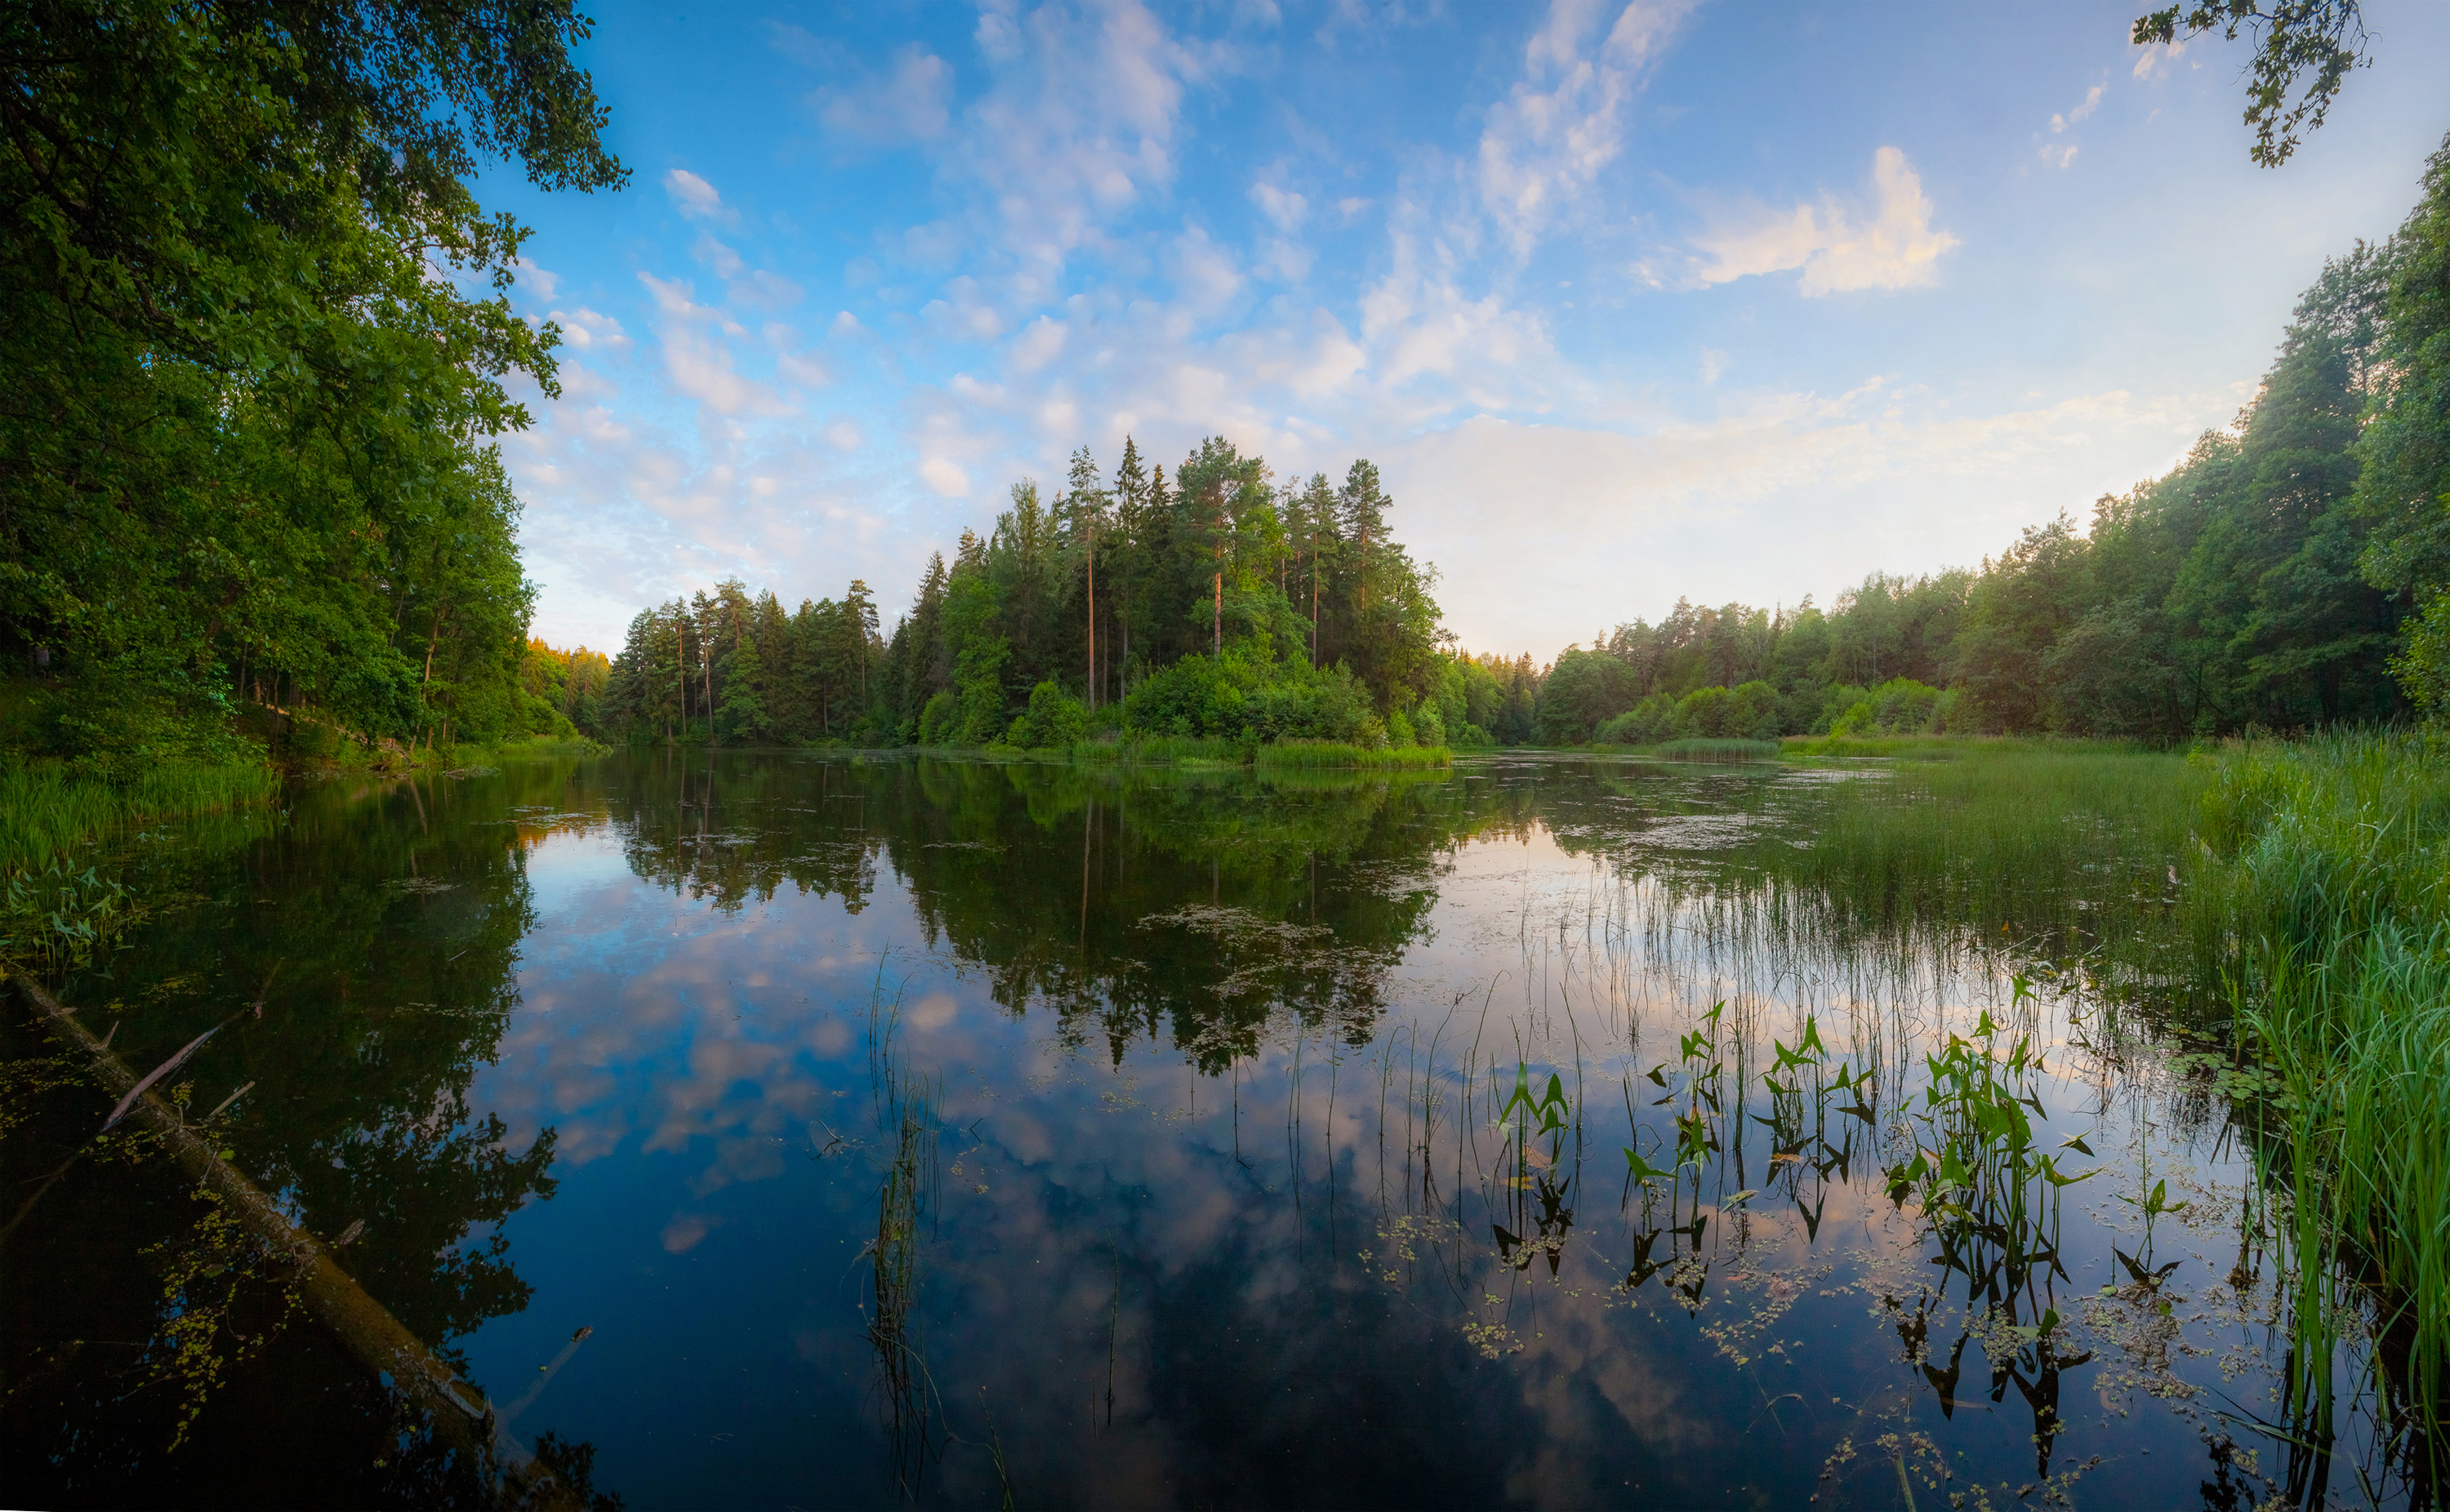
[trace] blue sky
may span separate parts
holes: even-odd
[[[2135,6],[1646,4],[990,4],[602,7],[582,55],[612,112],[609,140],[635,175],[621,194],[547,197],[498,172],[478,192],[535,228],[515,305],[564,327],[563,389],[507,447],[543,637],[612,648],[637,608],[734,573],[796,604],[865,578],[892,622],[932,551],[990,521],[1017,479],[1055,483],[1083,443],[1110,473],[1127,434],[1168,467],[1210,433],[1266,456],[1281,480],[1378,461],[1401,537],[1444,574],[1437,596],[1467,647],[1539,656],[1675,601],[1826,602],[1869,572],[1973,565],[2034,522],[2159,473],[2250,397],[2294,300],[2326,258],[2395,228],[2450,120],[2450,4],[2368,4],[2376,60],[2285,168],[2250,165],[2237,43],[2139,50],[2126,40]]]

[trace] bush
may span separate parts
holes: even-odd
[[[1086,736],[1090,716],[1084,704],[1064,692],[1052,681],[1042,681],[1033,688],[1026,709],[1015,719],[1004,740],[1007,745],[1032,749],[1067,748]]]
[[[948,690],[936,693],[925,704],[919,723],[918,741],[921,746],[938,746],[950,744],[959,732],[960,700]]]
[[[1912,679],[1898,677],[1873,688],[1833,722],[1828,732],[1834,736],[1934,732],[1940,727],[1942,691]]]
[[[1217,658],[1195,654],[1142,680],[1123,704],[1122,727],[1131,734],[1221,738],[1246,743],[1306,738],[1361,743],[1370,713],[1369,693],[1346,668],[1313,669],[1301,662],[1277,663],[1237,648]]]

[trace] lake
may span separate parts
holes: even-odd
[[[158,828],[129,852],[151,915],[62,995],[140,1071],[228,1019],[177,1076],[193,1118],[244,1088],[215,1123],[234,1163],[341,1249],[341,1262],[414,1332],[449,1349],[522,1446],[583,1444],[593,1486],[635,1507],[1915,1505],[2233,1506],[2355,1494],[2356,1475],[2302,1447],[2284,1243],[2229,1104],[2255,1081],[2181,1033],[2152,979],[2089,967],[2085,935],[1797,882],[1778,858],[1807,853],[1834,789],[1893,780],[1877,764],[1712,766],[1507,753],[1406,775],[1086,766],[1018,761],[657,751],[296,790],[281,813]],[[48,1194],[8,1249],[11,1357],[33,1392],[10,1410],[11,1479],[55,1502],[419,1501],[431,1485],[380,1393],[302,1319],[200,1386],[141,1338],[193,1204],[157,1172],[96,1160]],[[67,1089],[9,1149],[10,1180],[43,1177],[100,1111],[90,1090]],[[2020,878],[2041,916],[2157,882],[2152,856],[2117,874]],[[238,1356],[278,1308],[237,1296],[220,1347]],[[2343,1405],[2341,1464],[2374,1458],[2366,1421]],[[182,1400],[202,1409],[177,1455],[162,1440]]]

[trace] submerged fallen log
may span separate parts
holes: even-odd
[[[307,1310],[362,1365],[429,1416],[437,1438],[458,1454],[480,1479],[524,1505],[540,1508],[578,1507],[578,1500],[505,1432],[484,1394],[465,1383],[332,1260],[331,1247],[294,1224],[263,1192],[219,1156],[215,1150],[144,1081],[50,994],[20,971],[10,976],[57,1040],[88,1057],[108,1090],[121,1095],[120,1115],[133,1117],[158,1135],[187,1175],[219,1195],[242,1223],[294,1277]]]

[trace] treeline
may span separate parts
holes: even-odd
[[[557,713],[521,680],[531,600],[514,537],[517,508],[493,439],[528,422],[503,384],[516,371],[554,394],[555,329],[519,320],[505,299],[525,230],[480,209],[466,185],[480,158],[515,160],[545,189],[615,187],[627,174],[599,144],[604,112],[568,53],[589,28],[566,4],[476,0],[454,8],[261,4],[126,7],[112,0],[28,0],[0,13],[9,127],[0,140],[0,751],[130,775],[170,759],[246,757],[245,730],[310,729],[445,744],[554,727]]]
[[[1542,742],[1645,744],[1692,736],[1755,738],[1836,731],[2056,732],[2168,742],[2254,728],[2285,731],[2450,709],[2450,142],[2429,161],[2424,199],[2392,241],[2333,260],[2298,304],[2261,392],[2229,429],[2207,434],[2172,474],[2096,503],[2088,530],[2065,516],[2033,528],[1980,568],[1903,579],[1877,573],[1829,609],[1677,608],[1657,626],[1637,620],[1564,653],[1541,681],[1535,725]]]
[[[752,595],[737,581],[639,613],[611,669],[600,727],[612,736],[734,744],[1063,746],[1099,731],[1264,741],[1307,738],[1379,746],[1474,745],[1529,736],[1538,677],[1528,660],[1476,659],[1444,646],[1430,569],[1415,563],[1387,527],[1390,500],[1372,463],[1355,460],[1338,484],[1322,474],[1279,484],[1264,460],[1211,436],[1174,471],[1147,464],[1130,438],[1111,478],[1082,447],[1051,499],[1023,480],[984,536],[965,530],[950,557],[932,556],[913,604],[885,635],[867,585],[788,611],[770,591]]]

